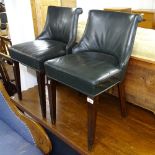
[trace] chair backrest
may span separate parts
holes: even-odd
[[[80,14],[82,13],[82,9],[80,8],[73,9],[71,8],[65,7],[49,6],[48,8],[46,22],[44,28],[42,32],[37,39],[54,40],[61,41],[65,43],[68,43],[74,34],[76,37],[77,26],[79,13]]]
[[[117,12],[113,12],[96,10],[95,10],[90,10],[88,20],[84,34],[81,40],[77,46],[73,49],[73,53],[84,51],[87,52],[87,51],[91,51],[102,52],[107,54],[112,55],[117,58],[120,65],[121,66],[122,66],[126,65],[131,54],[135,36],[138,23],[138,22],[142,20],[140,15]]]

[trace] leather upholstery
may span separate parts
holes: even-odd
[[[113,56],[102,53],[100,53],[93,51],[89,51],[91,52],[81,52],[74,54],[72,54],[54,59],[50,60],[45,63],[46,74],[53,79],[54,79],[74,88],[75,89],[87,95],[92,96],[101,92],[104,86],[105,87],[110,86],[117,82],[119,82],[120,72],[121,72],[117,59]],[[103,83],[107,83],[106,85]],[[108,84],[107,82],[108,79]]]
[[[138,23],[142,18],[138,15],[131,14],[125,13],[113,12],[94,10],[89,11],[89,16],[85,32],[80,42],[73,49],[73,54],[54,59],[49,61],[45,62],[45,68],[47,76],[58,81],[70,86],[79,91],[89,96],[93,97],[101,93],[119,82],[123,79],[125,71],[129,58],[131,54],[135,36]]]
[[[53,58],[64,55],[66,54],[65,50],[66,44],[62,42],[51,40],[36,40],[34,41],[23,43],[16,45],[12,46],[11,51],[11,57],[16,60],[20,62],[29,66],[30,67],[35,68],[35,69],[40,71],[44,70],[44,65],[43,65],[45,61],[51,58]]]
[[[120,64],[120,66],[125,66],[128,61],[129,57],[131,54],[134,41],[137,28],[138,21],[142,20],[141,19],[141,16],[137,15],[118,12],[101,11],[97,10],[99,11],[90,11],[87,26],[81,41],[80,42],[73,50],[73,53],[75,53],[83,51],[95,50],[98,52],[102,52],[111,55],[115,56],[118,60]]]
[[[77,30],[78,16],[82,13],[82,9],[80,8],[75,9],[64,7],[49,6],[48,9],[47,17],[46,22],[44,28],[42,32],[37,38],[35,41],[28,42],[20,44],[15,45],[10,48],[10,54],[13,59],[22,63],[28,66],[40,71],[44,71],[44,61],[63,55],[65,55],[75,43]]]

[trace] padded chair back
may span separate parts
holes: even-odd
[[[66,43],[68,43],[72,37],[76,33],[78,18],[79,14],[83,13],[81,8],[74,9],[65,7],[49,6],[48,9],[46,21],[44,28],[42,32],[38,38],[36,39],[47,40],[55,40],[60,41]]]
[[[124,13],[118,12],[114,12],[95,10],[90,10],[88,20],[84,34],[81,40],[77,46],[73,49],[73,53],[84,51],[87,52],[87,51],[91,51],[102,52],[106,54],[113,55],[118,61],[118,62],[122,67],[127,64],[129,58],[131,54],[135,36],[138,22],[141,20],[141,16],[133,14]]]
[[[20,135],[26,140],[33,145],[35,144],[35,142],[31,133],[27,125],[21,120],[17,116],[12,110],[9,106],[2,93],[0,89],[0,121],[1,120],[6,123],[6,124]],[[2,83],[0,83],[0,88],[1,90],[2,88]]]

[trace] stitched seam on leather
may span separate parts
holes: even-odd
[[[86,81],[86,80],[81,78],[81,77],[73,75],[72,73],[64,72],[62,67],[61,69],[59,66],[54,66],[53,64],[52,70],[56,70],[54,71],[58,70],[60,74],[61,71],[64,75],[65,74],[70,75],[76,79],[78,79],[85,82],[89,85],[93,87],[96,87],[93,85],[98,85],[98,84],[107,80],[107,78],[112,77],[114,75],[118,74],[119,73],[119,69],[116,73],[110,74],[110,76],[109,76],[105,79],[101,81],[95,82]],[[48,68],[48,65],[47,66]],[[50,69],[50,68],[49,67],[49,69]]]

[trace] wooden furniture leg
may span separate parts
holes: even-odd
[[[54,80],[47,80],[49,81],[48,84],[48,93],[49,99],[50,113],[52,125],[53,124],[57,123],[56,122],[56,81]]]
[[[1,61],[0,62],[0,71],[1,77],[4,83],[7,83],[7,79],[8,75],[7,77],[5,70],[6,71]]]
[[[38,89],[39,95],[40,103],[42,114],[43,117],[46,118],[46,102],[45,87],[45,74],[42,72],[36,71],[38,85]]]
[[[88,113],[88,150],[90,151],[92,149],[94,142],[95,138],[96,122],[97,110],[96,105],[97,107],[99,97],[98,96],[96,97],[93,99],[92,99],[88,97],[87,97]]]
[[[125,89],[124,82],[120,83],[118,85],[118,90],[120,101],[121,115],[124,117],[128,116],[127,115],[127,110],[125,96]]]
[[[19,62],[15,61],[13,61],[13,68],[15,80],[17,92],[18,93],[18,97],[21,101],[22,99],[22,95],[21,88],[21,84],[20,73]]]

